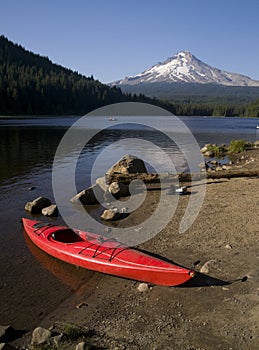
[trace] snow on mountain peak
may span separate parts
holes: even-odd
[[[174,82],[197,83],[203,84],[208,83],[212,83],[231,86],[259,86],[259,81],[256,81],[246,76],[234,73],[231,73],[212,67],[196,58],[190,51],[180,51],[175,55],[166,59],[164,62],[160,62],[145,71],[134,76],[130,76],[116,82],[112,83],[112,85],[134,85],[142,83],[170,83]]]

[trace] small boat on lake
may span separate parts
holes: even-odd
[[[117,121],[117,118],[113,117],[109,117],[109,119],[107,120],[112,121]]]
[[[257,125],[256,128],[259,129],[259,125]]]
[[[194,271],[185,268],[159,258],[155,257],[133,248],[127,246],[115,239],[93,233],[72,229],[66,226],[59,226],[29,219],[23,218],[22,221],[25,231],[34,244],[47,253],[52,256],[68,263],[88,269],[100,272],[130,279],[161,285],[166,286],[173,286],[185,283],[195,275]]]

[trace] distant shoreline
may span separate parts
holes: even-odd
[[[24,119],[43,118],[70,118],[78,118],[82,117],[86,115],[90,115],[92,113],[90,112],[87,113],[82,115],[72,115],[65,114],[63,115],[56,115],[48,114],[40,115],[42,114],[34,115],[0,115],[0,120],[3,119]],[[219,116],[221,115],[216,116],[212,116],[192,115],[193,116],[185,115],[176,115],[172,114],[172,116],[179,117],[188,117],[193,118],[197,117],[210,118],[229,118],[248,119],[259,119],[258,117],[240,116]]]
[[[66,117],[69,118],[78,118],[84,116],[82,115],[49,115],[45,114],[47,115],[0,115],[0,120],[3,119],[25,119],[42,118],[62,118]]]

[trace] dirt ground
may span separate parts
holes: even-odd
[[[132,281],[96,273],[86,285],[81,286],[79,291],[63,303],[52,313],[45,318],[41,325],[47,327],[67,322],[84,327],[90,331],[87,341],[90,349],[140,349],[213,350],[217,349],[228,350],[258,349],[259,339],[259,246],[258,242],[259,232],[259,177],[254,177],[229,179],[207,180],[205,200],[197,218],[190,228],[184,233],[179,233],[178,228],[189,199],[189,195],[180,196],[176,212],[166,227],[157,236],[138,247],[169,259],[185,267],[193,267],[198,272],[207,261],[207,272],[203,274],[198,273],[186,286],[173,287],[151,286],[144,292],[138,291],[139,282]],[[117,227],[137,222],[151,215],[160,196],[160,191],[155,185],[147,194],[147,198],[141,207],[126,218],[115,223]],[[250,156],[255,160],[251,162],[253,169],[259,169],[259,151],[251,151]],[[197,191],[196,184],[187,184],[189,191]],[[75,349],[76,343],[68,345],[68,349]]]

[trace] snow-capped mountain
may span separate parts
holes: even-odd
[[[161,63],[161,62],[155,65],[141,73],[134,76],[125,77],[124,79],[111,83],[111,85],[136,85],[142,83],[174,83],[179,82],[190,83],[207,84],[211,83],[230,86],[259,86],[259,81],[253,80],[246,76],[235,73],[228,72],[212,67],[198,59],[190,52],[183,51],[178,53],[174,56]]]

